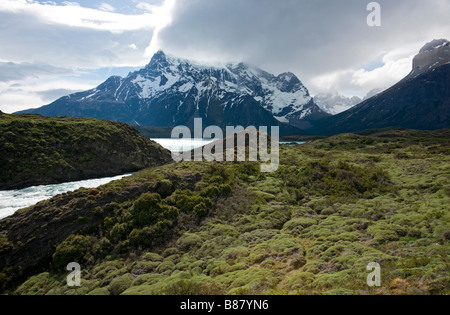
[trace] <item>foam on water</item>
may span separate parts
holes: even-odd
[[[192,150],[209,144],[219,139],[179,139],[165,138],[167,139],[150,139],[156,142],[165,148],[173,152],[184,152]]]
[[[41,201],[49,199],[59,194],[60,194],[76,190],[82,187],[87,188],[94,188],[108,183],[115,180],[118,180],[131,174],[128,174],[112,177],[72,182],[59,184],[35,186],[19,190],[0,191],[0,219],[13,215],[16,211],[33,205]]]

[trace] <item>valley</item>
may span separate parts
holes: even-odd
[[[16,294],[188,294],[448,294],[450,218],[447,207],[450,200],[449,172],[449,130],[437,131],[390,130],[363,136],[352,134],[340,135],[295,146],[281,146],[280,169],[274,173],[260,173],[258,163],[235,163],[191,162],[175,163],[143,170],[130,177],[93,189],[84,189],[61,195],[19,212],[0,222],[1,239],[0,254],[0,277],[4,292]],[[82,285],[79,289],[65,286],[66,264],[75,260],[82,266]],[[366,265],[372,262],[380,263],[383,279],[381,287],[368,288]]]

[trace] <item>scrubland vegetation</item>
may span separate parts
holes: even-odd
[[[205,294],[334,294],[344,295],[363,294],[450,294],[450,158],[450,131],[424,132],[403,130],[382,132],[364,136],[349,134],[309,142],[303,145],[281,147],[281,166],[276,173],[260,173],[258,163],[177,163],[145,170],[125,179],[91,190],[80,191],[93,206],[92,217],[102,215],[102,223],[75,233],[57,245],[43,268],[17,283],[13,281],[15,269],[5,267],[0,275],[7,294],[82,294],[99,295],[172,294],[194,295]],[[97,199],[104,194],[114,196],[146,183],[154,183],[151,189],[141,194],[100,206]],[[65,266],[74,260],[82,266],[82,287],[70,289],[66,284]],[[366,282],[368,272],[365,267],[373,261],[381,265],[382,287],[369,288]],[[4,232],[0,239],[0,257],[16,246]],[[46,205],[41,205],[40,211],[46,211]]]
[[[126,124],[95,119],[65,117],[53,118],[30,114],[18,115],[0,114],[0,190],[19,189],[37,185],[53,184],[72,181],[119,175],[166,163],[171,160],[169,152],[143,136]]]

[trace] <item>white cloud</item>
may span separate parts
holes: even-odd
[[[6,113],[10,113],[31,108],[36,108],[49,103],[57,98],[74,92],[88,90],[96,86],[97,82],[80,81],[57,78],[48,78],[45,80],[33,78],[19,81],[4,82],[0,82],[0,110]],[[49,92],[54,99],[50,100],[48,96]]]
[[[114,12],[116,9],[111,5],[107,3],[101,3],[98,7],[99,10],[107,12]]]
[[[106,3],[102,3],[98,10],[89,8],[81,7],[78,3],[64,2],[63,5],[57,5],[46,3],[41,3],[30,0],[2,0],[0,3],[0,11],[5,12],[26,14],[37,17],[44,23],[51,24],[63,25],[71,27],[79,27],[102,31],[108,31],[114,33],[118,33],[138,30],[159,28],[163,25],[167,25],[167,20],[170,14],[159,14],[166,11],[157,6],[152,7],[153,10],[139,15],[128,15],[112,12],[114,8],[110,5]],[[169,3],[174,0],[168,0]]]
[[[36,77],[48,75],[64,75],[73,74],[73,71],[70,69],[61,68],[52,66],[47,64],[16,63],[10,62],[4,63],[0,62],[0,82],[6,82],[16,80],[25,79],[31,77]]]
[[[157,39],[157,34],[172,21],[171,13],[176,0],[163,0],[151,6],[145,6],[132,0],[120,2],[103,1],[98,4],[80,0],[80,3],[74,2],[22,0],[0,0],[0,71],[0,82],[0,109],[8,113],[31,107],[37,107],[50,103],[49,97],[67,91],[75,91],[91,88],[105,80],[107,75],[90,80],[90,72],[103,68],[130,67],[142,66],[149,62],[148,52],[160,49]],[[84,73],[80,78],[64,76],[79,72],[82,68]],[[94,6],[92,8],[83,7],[83,3]]]
[[[411,54],[411,47],[404,47],[384,54],[381,66],[374,69],[368,70],[361,68],[332,72],[313,77],[310,82],[310,87],[314,94],[333,92],[339,92],[347,96],[351,96],[355,95],[363,98],[368,92],[374,89],[380,89],[384,90],[398,82],[411,72],[412,68],[412,59],[418,50]]]
[[[172,11],[174,8],[177,0],[166,0],[163,6],[157,8],[153,8],[154,14],[159,16],[162,22],[157,25],[154,31],[154,34],[152,39],[145,51],[145,57],[151,57],[155,53],[161,48],[159,40],[159,33],[168,26],[172,23]]]

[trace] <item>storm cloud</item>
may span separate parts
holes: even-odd
[[[284,0],[280,1],[266,0],[179,0],[173,14],[173,24],[162,31],[160,35],[161,46],[175,55],[182,55],[187,58],[209,61],[240,60],[259,66],[276,73],[292,71],[315,90],[320,90],[323,84],[325,90],[332,88],[338,89],[370,91],[376,84],[387,85],[394,83],[410,70],[412,56],[428,41],[450,35],[450,0],[429,1],[421,0],[386,0],[378,1],[381,6],[381,27],[369,27],[366,22],[368,14],[367,7],[370,1],[358,0]],[[377,72],[386,76],[385,80],[373,78],[371,64],[379,59],[379,68],[387,67]]]

